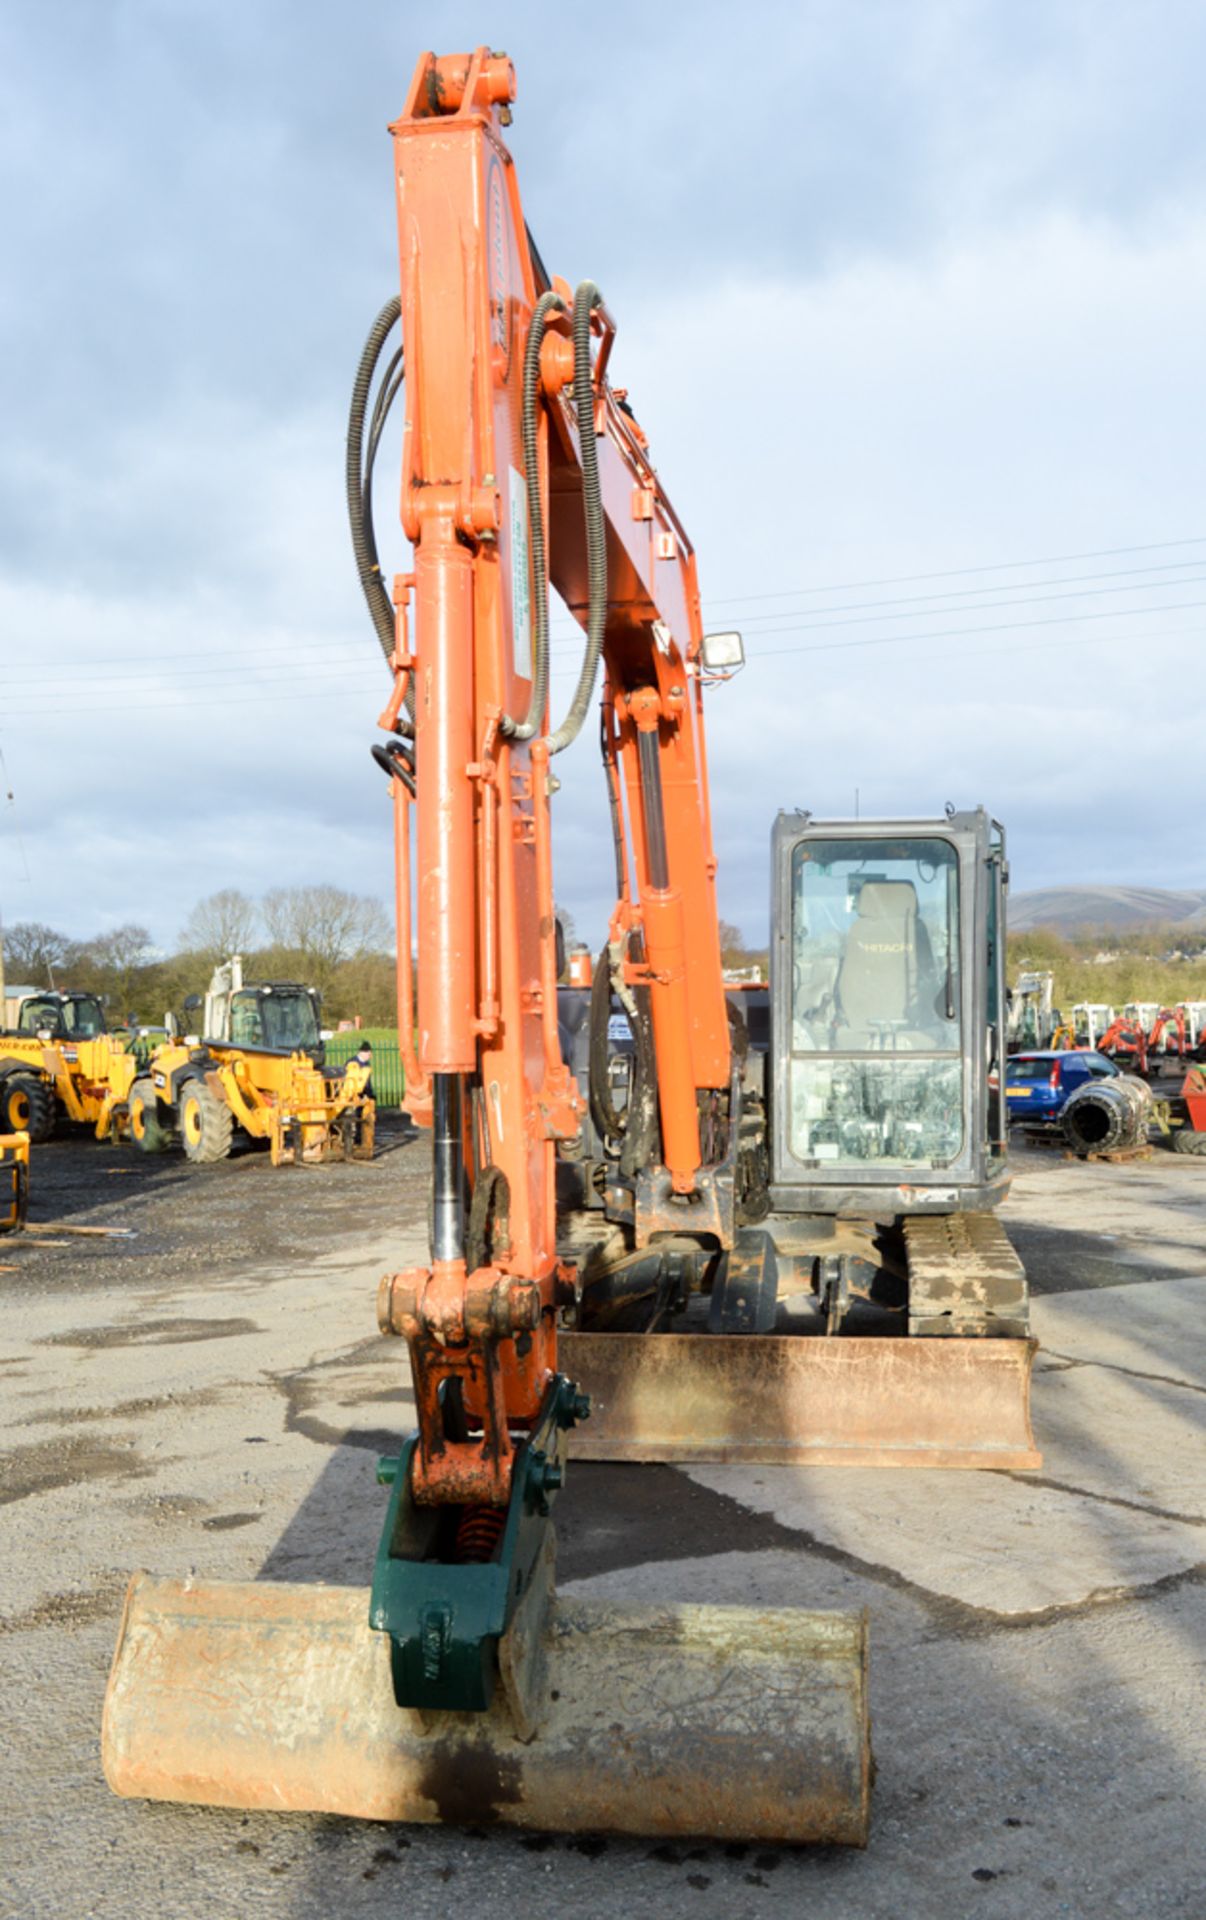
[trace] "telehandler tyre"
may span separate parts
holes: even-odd
[[[162,1121],[154,1082],[149,1078],[140,1078],[133,1083],[128,1099],[129,1128],[131,1136],[141,1150],[148,1153],[166,1152],[172,1142],[171,1128]]]
[[[56,1114],[54,1090],[48,1082],[30,1074],[14,1074],[4,1081],[0,1089],[0,1133],[26,1132],[33,1144],[47,1140],[54,1133]]]
[[[179,1105],[179,1128],[185,1155],[196,1164],[215,1163],[229,1157],[232,1143],[233,1116],[228,1106],[201,1080],[189,1080],[181,1093]]]

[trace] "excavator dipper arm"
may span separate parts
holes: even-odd
[[[414,548],[414,572],[394,596],[414,604],[415,648],[400,621],[393,657],[397,687],[385,718],[401,725],[413,691],[413,752],[394,777],[402,870],[409,866],[412,798],[417,814],[417,1112],[434,1126],[431,1266],[393,1276],[382,1292],[381,1325],[409,1342],[420,1423],[409,1483],[416,1504],[505,1509],[511,1495],[517,1440],[538,1419],[556,1378],[556,1311],[572,1296],[573,1275],[556,1260],[555,1150],[579,1130],[582,1099],[560,1056],[550,810],[552,760],[582,726],[602,658],[606,668],[605,743],[617,784],[619,898],[611,929],[618,981],[648,994],[657,1066],[657,1103],[669,1194],[688,1206],[706,1184],[698,1118],[700,1094],[728,1095],[731,1062],[721,970],[702,725],[699,600],[692,547],[661,489],[635,416],[605,378],[616,328],[596,288],[550,286],[530,244],[500,127],[515,86],[510,62],[482,51],[471,58],[422,62],[404,113],[394,126],[406,404],[401,520]],[[567,720],[549,728],[549,582],[586,628],[584,665]],[[410,947],[409,885],[399,885],[400,952]]]

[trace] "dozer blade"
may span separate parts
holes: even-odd
[[[770,1336],[683,1334],[565,1333],[559,1339],[560,1363],[592,1400],[591,1419],[570,1436],[570,1457],[608,1461],[723,1462],[906,1467],[1035,1469],[1041,1465],[1029,1421],[1030,1374],[1037,1342],[1030,1339]]]
[[[523,1828],[865,1845],[870,1781],[865,1615],[689,1606],[631,1610],[597,1602],[553,1601],[548,1630],[549,1715],[531,1741],[517,1739],[501,1696],[487,1714],[421,1714],[394,1704],[387,1637],[368,1628],[368,1590],[276,1584],[179,1582],[138,1574],[131,1581],[105,1703],[102,1748],[106,1777],[118,1794],[239,1808],[312,1811],[389,1821],[512,1824]]]

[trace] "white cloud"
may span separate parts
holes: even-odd
[[[521,74],[514,142],[527,206],[552,269],[598,277],[621,323],[615,358],[697,550],[715,625],[744,624],[751,664],[708,708],[723,912],[755,933],[765,916],[765,845],[778,805],[901,813],[985,801],[1010,826],[1016,885],[1096,879],[1206,884],[1198,840],[1169,821],[1201,818],[1206,778],[1196,736],[1206,592],[1194,548],[768,601],[762,594],[1206,535],[1200,427],[1206,272],[1201,116],[1185,111],[1201,24],[1194,8],[971,7],[757,7],[743,18],[761,53],[737,70],[728,11],[698,9],[688,45],[677,22],[620,7],[605,46],[585,16],[549,39],[543,10],[515,7],[505,37]],[[392,3],[349,22],[305,3],[236,19],[205,8],[121,8],[111,29],[77,6],[77,62],[63,66],[63,16],[8,32],[13,105],[0,166],[44,175],[43,194],[18,193],[0,327],[7,350],[0,549],[3,744],[33,878],[27,883],[10,813],[0,813],[0,907],[80,932],[134,917],[167,941],[196,897],[320,877],[389,896],[385,786],[368,762],[383,675],[347,554],[342,497],[343,410],[362,336],[393,269],[386,116],[400,106],[415,49]],[[606,806],[591,727],[564,764],[557,833],[565,899],[592,940],[611,900]],[[1157,565],[1127,592],[1045,601],[1047,580]],[[444,44],[472,44],[477,17],[454,5],[441,23]],[[947,593],[879,623],[858,602]],[[396,500],[396,450],[382,459],[381,523]],[[559,639],[555,698],[569,697],[574,649]],[[87,144],[61,137],[100,98]]]

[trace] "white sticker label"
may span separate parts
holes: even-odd
[[[622,1013],[618,1014],[609,1015],[608,1028],[608,1038],[617,1041],[627,1041],[632,1039],[631,1030],[627,1015]]]
[[[527,679],[532,677],[531,607],[529,576],[529,545],[525,478],[515,469],[511,467],[509,489],[510,561],[513,647],[513,666],[516,674]]]

